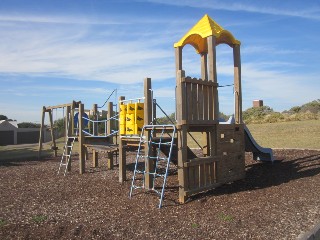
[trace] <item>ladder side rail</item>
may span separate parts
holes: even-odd
[[[168,172],[170,164],[171,157],[173,146],[174,138],[176,131],[176,130],[175,126],[174,126],[172,135],[171,140],[170,148],[168,156],[167,164],[166,168],[166,172],[165,172],[163,184],[160,198],[159,207],[160,209],[162,206],[162,204],[164,195],[164,191],[165,187],[168,174]]]
[[[66,165],[64,175],[65,177],[68,168],[67,167],[71,158],[73,147],[75,140],[75,138],[73,138],[73,139],[70,146],[70,151],[68,155],[67,154],[67,158]]]
[[[158,144],[156,145],[158,145],[157,154],[155,168],[154,172],[153,185],[153,190],[157,190],[155,188],[155,180],[157,176],[161,176],[159,175],[157,170],[160,159],[160,156],[159,156],[161,152],[162,138],[164,134],[164,130],[165,130],[163,127],[161,133]]]
[[[144,133],[144,127],[141,132],[140,139],[139,143],[138,150],[135,161],[135,167],[132,179],[130,191],[129,196],[130,199],[132,196],[133,191],[135,187],[136,176],[138,164],[139,162],[140,154],[142,146]],[[144,178],[143,180],[143,184],[142,188],[144,188]],[[143,175],[144,173],[146,171],[143,171]]]
[[[60,163],[58,171],[58,175],[59,174],[62,166],[66,165],[66,169],[67,169],[67,165],[69,162],[70,158],[69,154],[65,154],[67,153],[65,152],[69,153],[68,152],[67,148],[68,150],[69,135],[69,131],[70,123],[73,119],[71,117],[71,113],[69,112],[68,114],[67,129],[65,145],[64,144],[63,152]],[[66,157],[67,158],[66,160],[64,158]],[[65,163],[62,162],[65,160],[65,162]],[[74,142],[74,139],[73,140]],[[71,153],[70,154],[71,156]]]

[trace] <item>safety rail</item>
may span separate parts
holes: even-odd
[[[82,132],[89,136],[93,137],[102,138],[116,135],[119,131],[120,130],[111,130],[111,134],[107,134],[107,122],[113,120],[119,121],[119,117],[118,119],[119,114],[116,115],[108,119],[100,120],[93,120],[89,118],[85,117],[81,117],[85,120],[86,120],[91,123],[90,126],[92,125],[92,133],[90,133],[90,129],[86,130],[87,129],[83,129]],[[104,123],[104,133],[103,135],[99,134],[98,129],[99,125],[98,124]]]

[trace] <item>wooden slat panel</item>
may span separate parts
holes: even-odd
[[[192,120],[192,115],[193,111],[192,113],[194,107],[193,104],[192,89],[192,85],[191,83],[187,83],[186,89],[187,88],[186,98],[188,102],[187,113],[188,121]]]
[[[199,166],[195,166],[194,169],[194,184],[195,188],[199,188],[199,181],[200,183],[199,174],[199,168],[200,170]]]
[[[213,120],[213,107],[214,109],[213,104],[213,89],[212,87],[208,87],[208,110],[209,120]]]
[[[208,163],[206,164],[205,165],[205,173],[206,177],[205,180],[205,185],[210,185],[211,181],[210,182],[211,178],[211,169],[210,171],[211,167],[211,165],[212,164]]]
[[[203,118],[204,120],[208,120],[209,119],[208,116],[209,113],[208,110],[209,112],[208,107],[208,86],[203,85],[203,108],[204,114]]]
[[[187,168],[189,172],[189,185],[188,189],[194,189],[195,187],[195,176],[194,169],[195,171],[194,167],[190,167],[188,168]]]
[[[216,163],[211,163],[210,168],[210,180],[211,184],[214,184],[216,181],[215,169]],[[218,162],[217,164],[219,164]]]
[[[210,81],[205,81],[207,80],[198,79],[189,77],[185,77],[187,78],[182,79],[182,82],[194,83],[195,84],[204,85],[208,86],[217,87],[218,85],[217,83]]]
[[[211,157],[207,157],[195,158],[191,159],[189,162],[185,162],[184,165],[184,167],[189,167],[198,166],[202,164],[211,163],[217,161],[219,161],[219,158],[217,157],[213,157],[209,156]]]
[[[206,179],[205,170],[205,164],[201,164],[200,167],[199,172],[200,176],[199,187],[201,187],[205,186],[205,177]]]
[[[197,84],[192,83],[194,84],[192,84],[192,89],[193,107],[192,112],[193,110],[193,121],[196,120],[200,119],[198,117],[198,111],[197,104],[198,106],[197,97]]]
[[[203,93],[203,85],[198,85],[198,108],[199,116],[199,120],[204,120],[204,115],[203,111],[204,111],[203,107],[204,105],[203,100],[204,102]]]

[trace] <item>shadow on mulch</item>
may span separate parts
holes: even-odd
[[[223,185],[217,188],[201,194],[193,196],[190,200],[192,201],[207,196],[221,195],[240,192],[243,191],[249,191],[266,188],[279,185],[290,181],[313,176],[320,174],[320,154],[318,154],[302,157],[287,161],[278,160],[273,163],[267,162],[256,163],[246,166],[246,178],[232,183]]]
[[[42,162],[51,161],[53,157],[50,157],[50,154],[52,154],[52,150],[46,150],[42,151],[42,156],[39,160],[38,155],[38,151],[36,151],[29,149],[28,150],[24,149],[17,149],[13,150],[10,150],[10,154],[12,154],[12,157],[0,159],[0,167],[2,167],[21,166],[26,164],[27,161],[29,165],[29,163],[32,162]],[[24,155],[28,157],[21,157],[21,156],[25,156]],[[15,156],[19,156],[20,157],[14,157]]]

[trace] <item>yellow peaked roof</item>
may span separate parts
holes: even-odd
[[[225,43],[231,46],[235,44],[240,44],[240,41],[236,40],[233,36],[229,31],[225,30],[218,24],[206,14],[203,18],[198,21],[188,32],[187,34],[174,44],[174,47],[182,47],[188,44],[192,45],[196,50],[199,53],[207,52],[207,43],[206,38],[209,36],[216,36],[216,45],[221,43]]]

